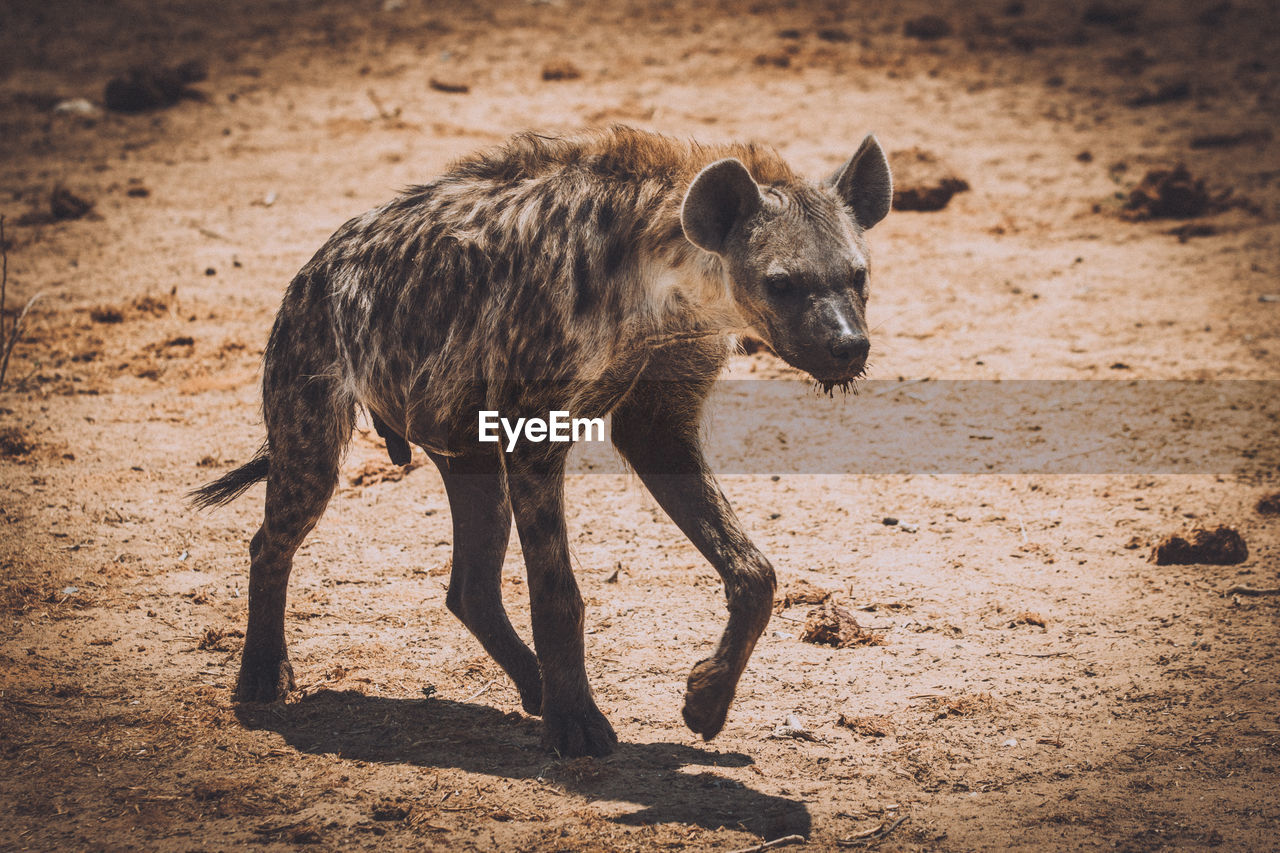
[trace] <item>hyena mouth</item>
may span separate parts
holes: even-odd
[[[866,372],[864,368],[856,374],[846,377],[828,378],[814,377],[813,382],[815,389],[829,397],[833,396],[836,391],[847,394],[857,395],[860,389],[859,382],[865,378]]]

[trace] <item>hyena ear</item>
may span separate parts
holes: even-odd
[[[868,134],[853,157],[823,183],[832,188],[853,211],[856,220],[863,229],[869,229],[883,219],[890,210],[893,194],[892,179],[888,162],[884,152],[873,134]]]
[[[760,191],[747,169],[738,159],[730,158],[717,161],[705,167],[693,180],[685,195],[681,210],[681,225],[686,238],[695,245],[707,251],[719,254],[723,252],[725,242],[735,223],[755,212],[761,205]]]

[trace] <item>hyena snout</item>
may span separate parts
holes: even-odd
[[[864,367],[870,350],[870,342],[865,333],[840,331],[831,337],[828,347],[831,356],[838,366],[842,366],[847,370],[858,373]]]
[[[842,381],[859,377],[864,370],[871,347],[869,336],[859,314],[836,300],[817,304],[805,317],[800,334],[796,336],[798,345],[796,365],[819,380]]]

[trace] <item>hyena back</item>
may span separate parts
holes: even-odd
[[[194,493],[198,506],[226,503],[259,479],[268,481],[263,523],[250,544],[249,618],[236,698],[246,702],[280,699],[294,685],[282,627],[292,557],[330,499],[359,406],[366,407],[394,462],[407,463],[410,443],[422,446],[441,471],[453,516],[454,552],[447,604],[513,680],[527,712],[543,715],[546,744],[563,755],[606,754],[617,738],[592,698],[583,657],[583,604],[571,570],[563,504],[566,444],[522,442],[510,450],[476,441],[479,410],[530,417],[561,409],[586,418],[612,414],[612,441],[665,510],[724,578],[730,620],[713,655],[693,666],[682,715],[690,728],[710,740],[722,729],[739,677],[770,615],[775,584],[773,568],[745,535],[703,458],[698,432],[702,404],[730,351],[732,332],[749,329],[828,389],[862,374],[869,348],[864,315],[868,283],[868,255],[863,233],[887,214],[891,190],[887,162],[872,136],[837,173],[821,183],[804,182],[770,149],[749,145],[701,146],[626,128],[573,137],[517,136],[504,146],[460,161],[441,177],[343,225],[288,286],[265,352],[263,386],[266,441],[255,459]],[[515,634],[501,602],[500,576],[513,514],[527,565],[535,653]]]

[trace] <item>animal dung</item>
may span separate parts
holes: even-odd
[[[841,649],[857,646],[884,644],[884,636],[861,627],[849,611],[827,600],[820,606],[810,611],[800,638],[805,642],[818,645],[826,645]]]
[[[1216,529],[1196,529],[1189,534],[1190,539],[1175,535],[1165,536],[1153,549],[1148,561],[1158,565],[1189,565],[1193,564],[1216,565],[1231,565],[1244,562],[1248,557],[1248,548],[1241,534],[1232,528],[1219,525]]]

